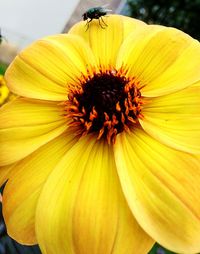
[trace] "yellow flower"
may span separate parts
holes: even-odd
[[[6,85],[6,83],[4,79],[3,75],[0,75],[0,106],[6,101],[9,96],[9,91]]]
[[[102,29],[94,19],[86,32],[85,22],[81,22],[72,27],[68,34],[51,36],[37,41],[19,54],[6,72],[6,80],[11,91],[21,96],[1,108],[1,126],[0,183],[8,179],[3,195],[3,211],[9,235],[22,244],[39,244],[43,254],[145,254],[150,250],[155,241],[175,252],[190,254],[200,252],[200,159],[200,43],[177,29],[145,24],[137,20],[117,15],[110,15],[104,19],[108,27]]]
[[[15,95],[11,93],[6,85],[6,82],[3,76],[4,75],[0,75],[0,106],[1,106],[5,103],[12,100],[16,97]]]

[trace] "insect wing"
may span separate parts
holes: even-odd
[[[105,4],[100,8],[102,8],[104,12],[112,12],[112,10],[110,9],[105,8],[108,7],[109,7],[110,4],[108,3],[109,4]]]

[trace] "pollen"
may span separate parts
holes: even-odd
[[[138,82],[134,82],[134,78],[127,78],[125,74],[121,71],[111,70],[105,71],[105,70],[98,73],[88,74],[87,76],[83,76],[80,80],[80,85],[71,85],[70,91],[68,95],[68,99],[65,103],[65,116],[71,119],[71,125],[78,127],[81,134],[83,136],[93,132],[97,132],[97,139],[105,138],[107,140],[108,144],[115,143],[117,134],[123,131],[129,131],[129,129],[135,125],[139,124],[138,119],[142,117],[141,109],[143,104],[140,89],[138,86]]]

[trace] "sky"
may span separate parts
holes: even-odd
[[[0,24],[1,32],[7,39],[7,40],[17,44],[21,48],[27,45],[31,42],[44,36],[61,32],[72,13],[79,1],[80,0],[0,0]]]

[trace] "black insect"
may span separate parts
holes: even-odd
[[[3,37],[1,33],[1,28],[0,31],[0,45],[3,39]]]
[[[102,7],[98,6],[100,7],[94,7],[87,10],[82,16],[84,21],[86,20],[87,21],[86,25],[87,27],[86,31],[87,31],[89,27],[89,23],[94,19],[98,19],[99,20],[99,24],[104,30],[107,25],[104,21],[102,17],[106,15],[108,11],[112,11],[104,8],[106,6]]]
[[[3,40],[7,41],[3,35],[1,33],[1,27],[0,29],[0,44],[1,44]]]

